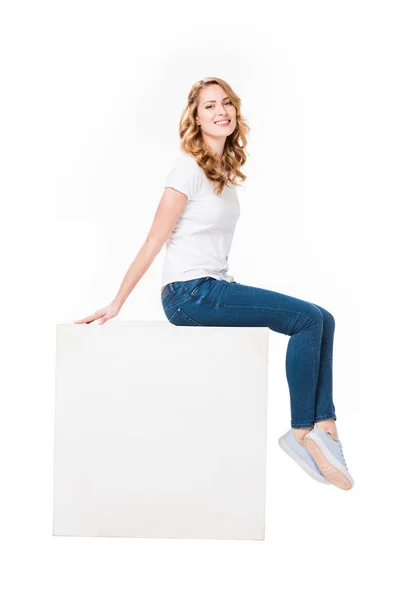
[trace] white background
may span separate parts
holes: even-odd
[[[399,188],[399,22],[395,2],[346,1],[204,2],[80,2],[14,2],[2,7],[0,17],[1,93],[1,196],[2,318],[1,435],[1,544],[4,550],[0,590],[5,598],[128,598],[225,599],[297,597],[352,598],[358,593],[385,594],[396,581],[395,556],[398,527],[399,313],[397,244]],[[335,316],[334,391],[338,431],[355,485],[349,492],[316,483],[281,451],[276,441],[290,426],[289,396],[284,365],[288,337],[270,331],[266,535],[265,542],[52,537],[54,380],[56,323],[80,319],[113,300],[124,274],[147,236],[171,163],[179,149],[178,124],[191,84],[207,75],[225,78],[242,99],[242,111],[250,127],[245,188],[237,188],[242,210],[229,258],[230,271],[238,282],[283,292],[324,306]],[[165,320],[160,300],[163,249],[124,305],[118,318],[136,320]]]

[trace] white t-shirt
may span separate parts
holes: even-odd
[[[165,187],[171,187],[186,194],[188,198],[185,208],[166,244],[166,250],[162,276],[162,286],[174,281],[185,281],[207,276],[228,281],[235,281],[234,277],[228,273],[229,266],[226,258],[229,253],[237,221],[240,215],[240,207],[236,187],[229,183],[225,187],[220,197],[214,193],[213,185],[207,178],[203,170],[192,156],[181,151],[180,155],[175,160],[165,182]]]

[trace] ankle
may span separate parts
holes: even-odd
[[[306,434],[310,432],[313,428],[314,427],[310,427],[306,428],[292,428],[295,438],[301,445],[304,445],[304,438]]]
[[[318,421],[314,424],[321,427],[327,432],[332,434],[338,437],[337,429],[336,424],[334,419],[327,419],[329,420],[324,420]]]

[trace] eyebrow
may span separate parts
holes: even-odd
[[[215,100],[211,100],[204,103],[205,104],[215,102],[216,102]],[[229,99],[229,97],[226,97],[221,100],[223,101],[227,99]]]

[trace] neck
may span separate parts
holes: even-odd
[[[225,138],[223,139],[211,137],[206,134],[202,133],[205,141],[209,148],[211,153],[215,158],[220,159],[221,159],[224,150],[225,142]]]

